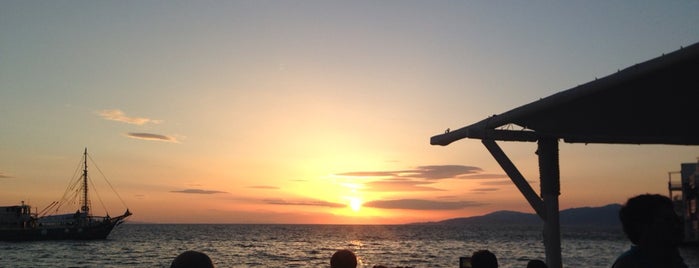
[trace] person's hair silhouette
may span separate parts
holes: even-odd
[[[344,250],[339,250],[334,253],[331,258],[330,263],[331,268],[355,268],[357,265],[357,257],[353,252],[349,250],[343,249]]]
[[[497,268],[498,264],[496,256],[491,252],[487,250],[481,250],[474,252],[471,257],[471,267],[474,268]]]
[[[193,251],[189,250],[191,251],[186,251],[177,256],[171,263],[170,268],[213,268],[214,266],[209,256],[203,253],[197,251]]]
[[[620,210],[619,215],[624,233],[634,245],[630,249],[619,256],[612,267],[616,268],[639,267],[687,267],[679,253],[678,246],[683,238],[683,231],[680,218],[675,214],[673,203],[668,197],[656,194],[644,194],[630,198]]]

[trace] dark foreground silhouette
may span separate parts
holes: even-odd
[[[630,198],[624,206],[620,209],[619,214],[623,230],[633,245],[630,249],[619,256],[613,265],[612,268],[651,267],[686,268],[687,266],[679,253],[679,245],[683,238],[683,228],[681,220],[675,213],[673,204],[671,199],[665,196],[654,194],[644,194]]]
[[[185,251],[176,257],[171,264],[169,268],[213,268],[214,266],[209,256],[203,253],[196,251]]]

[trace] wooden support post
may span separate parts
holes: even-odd
[[[546,258],[547,267],[558,268],[562,268],[561,242],[560,229],[559,206],[558,197],[560,194],[560,180],[559,159],[558,140],[554,138],[541,138],[538,142],[538,148],[537,152],[539,160],[541,194],[543,199],[543,204],[546,216],[544,222],[544,239]]]

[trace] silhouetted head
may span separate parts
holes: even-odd
[[[213,268],[214,266],[211,259],[205,254],[200,252],[194,251],[185,251],[176,257],[171,264],[170,268]]]
[[[331,268],[355,268],[357,265],[357,260],[356,256],[352,251],[348,250],[337,250],[332,256],[330,262]]]
[[[644,194],[630,198],[624,206],[619,210],[619,216],[622,226],[624,232],[632,243],[641,246],[653,246],[657,247],[670,246],[675,246],[682,240],[683,234],[681,222],[679,218],[675,213],[672,201],[668,197],[656,194]]]
[[[529,268],[548,268],[545,262],[544,262],[540,260],[530,260],[527,265],[526,267]]]
[[[471,257],[471,267],[474,268],[497,268],[498,264],[496,256],[491,252],[487,250],[481,250],[474,252]]]

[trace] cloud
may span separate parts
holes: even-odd
[[[14,178],[13,176],[5,175],[4,173],[0,172],[0,179],[10,178]]]
[[[278,205],[299,206],[315,206],[324,207],[339,208],[346,207],[346,204],[334,203],[325,201],[315,200],[288,201],[281,199],[267,199],[263,200],[266,204]]]
[[[404,191],[402,192],[411,191],[445,191],[442,189],[426,186],[433,183],[433,182],[399,178],[393,178],[395,179],[390,179],[368,182],[364,184],[367,187],[366,190],[371,191]]]
[[[497,179],[510,178],[505,174],[470,174],[468,175],[464,175],[457,177],[460,179]]]
[[[177,193],[196,194],[213,194],[226,193],[228,192],[212,190],[192,189],[186,189],[182,190],[174,190],[169,192]]]
[[[363,206],[368,207],[386,209],[398,209],[421,210],[456,210],[469,207],[475,207],[484,205],[486,204],[472,201],[439,201],[416,199],[399,199],[397,200],[377,200],[364,203]]]
[[[160,141],[176,143],[180,143],[179,142],[176,137],[158,134],[148,133],[136,133],[130,132],[132,133],[127,133],[126,136],[130,138],[143,140]]]
[[[111,110],[106,110],[98,111],[97,114],[103,118],[109,120],[138,125],[143,125],[148,123],[157,124],[162,123],[162,120],[158,120],[154,119],[139,117],[132,117],[128,116],[122,111],[118,109],[113,109]],[[176,137],[158,134],[150,133],[144,133],[133,132],[125,134],[125,135],[130,138],[143,140],[160,141],[176,143],[180,143]]]
[[[495,180],[493,181],[489,181],[481,182],[480,185],[488,185],[492,186],[505,185],[513,185],[512,181],[508,180]]]
[[[431,165],[427,166],[422,166],[418,167],[418,172],[416,177],[428,179],[439,179],[454,178],[468,174],[474,174],[482,171],[482,169],[477,167],[458,165]]]
[[[506,174],[487,174],[481,173],[482,169],[478,167],[462,165],[423,165],[414,169],[386,171],[360,171],[339,173],[334,175],[352,177],[359,179],[376,180],[364,183],[368,191],[401,191],[405,192],[418,191],[445,191],[429,185],[445,179],[498,179],[507,178]]]
[[[247,188],[260,189],[267,189],[276,190],[281,188],[274,186],[265,186],[262,185],[258,186],[251,186]]]
[[[335,175],[343,176],[364,177],[393,177],[414,178],[419,179],[434,180],[456,178],[460,178],[464,176],[473,176],[482,171],[482,169],[477,167],[460,165],[428,165],[424,166],[420,166],[415,169],[407,170],[385,171],[363,171],[339,173]]]
[[[158,124],[162,123],[162,120],[157,120],[148,118],[136,117],[132,117],[126,116],[124,112],[118,109],[114,109],[110,110],[103,110],[98,112],[98,115],[107,120],[117,121],[125,123],[139,125],[143,125],[149,123]]]
[[[491,192],[499,190],[499,188],[474,188],[476,189],[472,189],[471,191],[476,192]]]

